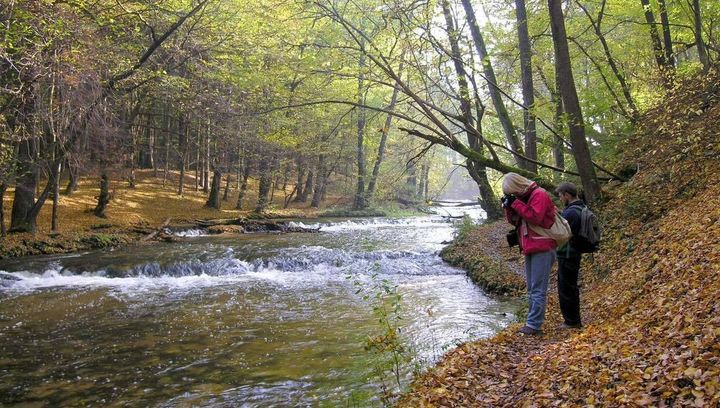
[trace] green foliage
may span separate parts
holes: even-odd
[[[365,344],[365,350],[374,356],[374,364],[373,371],[380,384],[380,399],[385,406],[392,406],[406,386],[406,376],[413,359],[413,352],[406,346],[407,340],[402,337],[403,318],[402,311],[402,296],[399,292],[397,285],[393,284],[389,279],[380,277],[378,272],[379,264],[375,264],[370,271],[370,284],[366,286],[358,280],[353,281],[357,292],[372,308],[373,313],[378,323],[377,331],[368,335]]]
[[[457,226],[455,234],[455,239],[459,240],[463,240],[467,238],[468,234],[477,226],[469,215],[465,214],[462,219],[462,220]]]
[[[82,245],[85,247],[95,249],[107,248],[119,245],[123,242],[119,237],[114,235],[102,233],[97,233],[93,234],[84,235],[78,238],[77,239],[78,244]]]

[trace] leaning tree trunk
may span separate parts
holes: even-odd
[[[220,191],[221,190],[222,174],[218,168],[213,168],[213,175],[211,187],[208,200],[206,202],[205,207],[212,208],[219,210],[221,208]]]
[[[466,13],[466,17],[477,53],[482,63],[485,78],[488,83],[488,90],[494,107],[499,120],[503,128],[507,140],[510,147],[515,154],[515,161],[520,168],[527,170],[527,162],[521,158],[524,153],[515,129],[501,95],[495,73],[489,58],[485,43],[477,22],[474,10],[470,0],[461,0]]]
[[[534,87],[532,73],[531,47],[528,28],[528,24],[525,0],[515,0],[516,6],[516,17],[518,25],[519,49],[523,100],[524,106],[528,108],[523,110],[525,141],[525,156],[530,159],[537,160],[537,145],[536,120],[534,112]],[[538,169],[536,164],[531,162],[527,162],[527,170],[537,173]]]
[[[388,115],[387,115],[384,126],[382,130],[376,158],[366,192],[366,200],[368,201],[372,200],[374,194],[379,173],[384,157],[388,136],[392,122],[393,114],[396,106],[400,88],[396,85],[393,90],[390,102],[387,108]],[[398,76],[402,76],[404,64],[404,53],[400,58],[401,60],[398,70]]]
[[[460,108],[465,124],[469,148],[483,155],[482,134],[480,129],[481,119],[479,110],[476,122],[473,117],[469,86],[458,41],[458,36],[447,0],[443,0],[442,5],[451,47],[452,56],[459,86],[460,102]],[[500,219],[502,212],[497,202],[496,197],[489,183],[485,167],[476,163],[472,160],[467,160],[468,169],[469,173],[478,186],[480,194],[480,206],[486,212],[488,219],[493,220]]]
[[[573,154],[585,193],[586,200],[591,204],[602,195],[593,164],[585,133],[584,122],[580,105],[575,86],[572,70],[562,7],[562,0],[548,0],[551,28],[555,52],[555,60],[558,76],[558,82],[563,103],[568,118]]]
[[[94,215],[101,218],[106,218],[105,210],[107,206],[110,201],[109,184],[109,179],[107,174],[104,169],[101,176],[100,187],[100,193],[98,197],[98,202],[94,210]]]

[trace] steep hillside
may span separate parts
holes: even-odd
[[[643,125],[625,148],[624,168],[636,171],[630,182],[606,187],[607,201],[598,211],[605,223],[604,247],[594,260],[583,265],[582,311],[586,327],[580,331],[563,331],[553,328],[560,323],[555,293],[550,294],[549,314],[544,336],[521,337],[513,327],[490,340],[465,344],[447,355],[436,368],[419,379],[400,406],[704,406],[717,407],[720,399],[720,75],[711,78],[679,84],[673,95],[643,118]]]

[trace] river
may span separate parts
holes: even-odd
[[[387,356],[364,349],[368,337],[382,333],[381,320],[389,320],[400,329],[404,362],[399,373],[405,385],[414,371],[425,369],[458,342],[490,336],[514,320],[512,303],[487,296],[467,279],[465,273],[444,263],[437,254],[456,229],[448,218],[430,215],[416,218],[335,220],[307,226],[321,229],[317,234],[210,236],[191,231],[179,242],[127,247],[123,249],[0,261],[0,363],[0,406],[141,406],[170,407],[377,406],[379,390],[388,380]],[[389,303],[377,299],[385,287],[400,300],[398,312],[378,313],[372,307]],[[442,214],[468,211],[478,218],[479,208],[445,208]]]

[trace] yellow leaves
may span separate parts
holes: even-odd
[[[702,370],[693,367],[689,367],[684,371],[684,375],[689,378],[691,379],[696,378],[700,378],[701,374],[702,374]]]
[[[648,395],[643,395],[643,396],[633,401],[637,406],[642,406],[640,407],[653,405],[656,402],[653,398]]]
[[[433,388],[432,391],[434,394],[441,395],[447,394],[447,389],[443,387],[435,387],[437,388]]]

